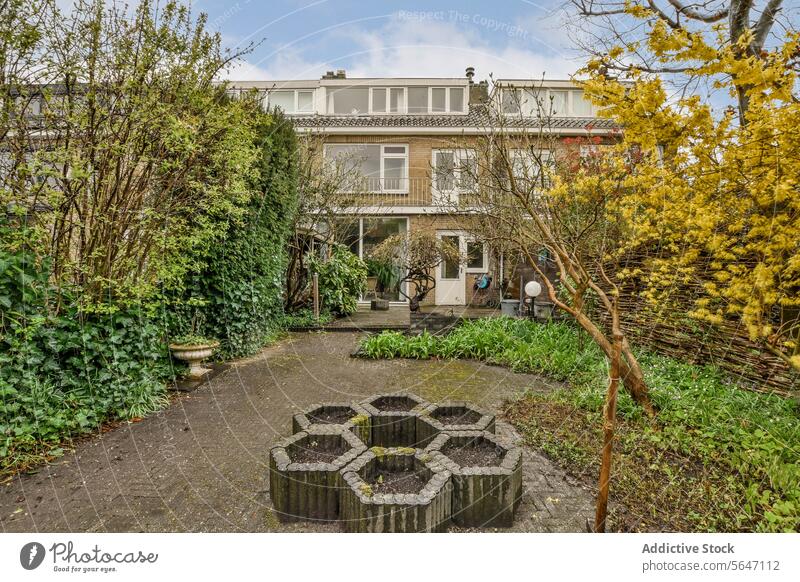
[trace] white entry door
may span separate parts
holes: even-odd
[[[466,272],[464,265],[454,261],[444,261],[436,270],[435,305],[465,305]],[[464,233],[457,231],[437,231],[437,237],[442,240],[451,244],[462,252],[466,245]]]

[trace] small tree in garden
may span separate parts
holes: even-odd
[[[329,258],[325,260],[313,255],[308,257],[309,270],[319,275],[320,304],[332,312],[346,315],[356,312],[358,305],[358,300],[366,290],[367,266],[360,258],[348,250],[345,246],[338,244],[333,244]]]
[[[397,265],[404,274],[399,281],[400,293],[409,300],[411,312],[418,310],[420,304],[435,286],[435,269],[440,267],[445,261],[460,262],[464,259],[454,245],[441,239],[433,233],[425,231],[415,231],[409,234],[394,235],[387,238],[375,248],[371,254],[371,259]],[[404,282],[410,283],[411,289],[406,292],[402,290]]]
[[[539,128],[524,129],[525,123],[518,124],[514,115],[490,115],[484,134],[476,143],[475,164],[461,170],[473,172],[470,182],[475,186],[457,203],[467,205],[472,229],[481,239],[506,250],[514,249],[525,258],[541,280],[550,301],[573,318],[610,359],[613,354],[612,334],[622,335],[620,377],[631,396],[649,414],[654,414],[642,369],[619,323],[619,287],[613,279],[615,265],[607,261],[619,243],[626,236],[615,201],[625,187],[624,181],[630,170],[630,160],[602,146],[600,138],[584,138],[560,141],[549,130],[552,120],[546,113],[548,105],[539,102]],[[540,264],[539,255],[543,248],[558,272],[558,279],[549,276]],[[611,325],[606,326],[597,314],[604,314]],[[500,103],[492,103],[495,112],[500,110]]]
[[[359,169],[347,156],[334,160],[325,160],[323,156],[325,136],[315,135],[299,135],[297,141],[298,186],[299,198],[289,236],[289,258],[286,271],[285,310],[291,311],[308,304],[310,291],[309,271],[307,260],[313,247],[320,248],[340,238],[341,212],[346,209],[349,220],[359,220],[360,208],[368,202],[362,189],[351,187],[359,184]],[[376,206],[375,202],[370,200],[369,205]],[[291,124],[286,118],[283,123]]]

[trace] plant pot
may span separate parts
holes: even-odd
[[[366,450],[366,446],[351,432],[343,429],[341,425],[314,425],[280,442],[270,450],[269,468],[270,495],[279,520],[285,522],[306,520],[319,521],[332,521],[338,519],[342,482],[341,470]]]
[[[304,411],[293,416],[293,433],[309,430],[310,427],[319,425],[328,426],[338,426],[353,433],[367,446],[371,446],[371,417],[368,411],[360,405],[353,403],[323,403],[313,405]]]
[[[460,527],[512,527],[515,512],[519,505],[522,494],[522,449],[508,445],[492,433],[476,431],[458,431],[439,434],[424,451],[451,473],[453,486],[452,505],[452,522]]]
[[[388,394],[380,394],[362,402],[361,405],[371,416],[372,432],[371,445],[381,447],[415,447],[417,442],[416,431],[417,417],[420,411],[426,407],[428,403],[415,394],[403,392]]]
[[[188,378],[195,380],[201,379],[212,370],[202,366],[202,362],[213,355],[215,349],[219,347],[219,342],[216,341],[203,344],[188,345],[170,344],[169,348],[173,357],[178,360],[186,362],[189,367]]]
[[[373,447],[362,454],[342,470],[343,483],[340,510],[343,528],[347,532],[372,533],[413,533],[445,531],[450,522],[452,489],[450,472],[420,449]],[[395,486],[384,491],[384,487],[390,487],[390,480],[395,481]],[[376,483],[376,477],[381,477],[380,485]]]
[[[487,431],[491,433],[495,433],[495,416],[469,403],[462,401],[456,401],[429,405],[421,410],[417,418],[416,433],[417,446],[422,447],[426,446],[441,433],[472,431]]]

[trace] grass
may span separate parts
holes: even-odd
[[[788,399],[741,389],[713,367],[692,365],[648,352],[638,353],[658,414],[655,420],[648,419],[625,393],[620,394],[612,489],[612,524],[619,530],[722,531],[800,531],[800,418],[797,405]],[[577,329],[561,322],[542,325],[523,320],[496,318],[468,322],[443,338],[423,334],[412,338],[392,331],[365,339],[361,347],[363,356],[374,358],[470,358],[508,366],[517,371],[541,373],[567,383],[567,387],[545,394],[530,392],[507,406],[505,413],[530,445],[540,449],[592,486],[596,480],[601,446],[601,417],[608,367],[600,351]]]

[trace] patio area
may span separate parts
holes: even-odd
[[[104,433],[77,441],[63,458],[25,475],[19,475],[0,486],[0,531],[7,532],[188,532],[339,531],[337,524],[282,524],[273,512],[269,494],[268,447],[291,433],[291,415],[321,401],[357,401],[375,393],[410,390],[430,401],[465,400],[497,413],[504,401],[526,390],[549,391],[555,386],[537,375],[512,373],[509,369],[468,361],[363,360],[349,357],[359,341],[360,333],[296,333],[251,358],[237,361],[193,392],[176,396],[168,408],[139,422],[124,423]],[[512,531],[553,532],[585,532],[586,517],[593,515],[594,497],[541,453],[525,448],[523,459],[523,499]],[[498,418],[497,433],[516,443],[521,440],[511,427]]]

